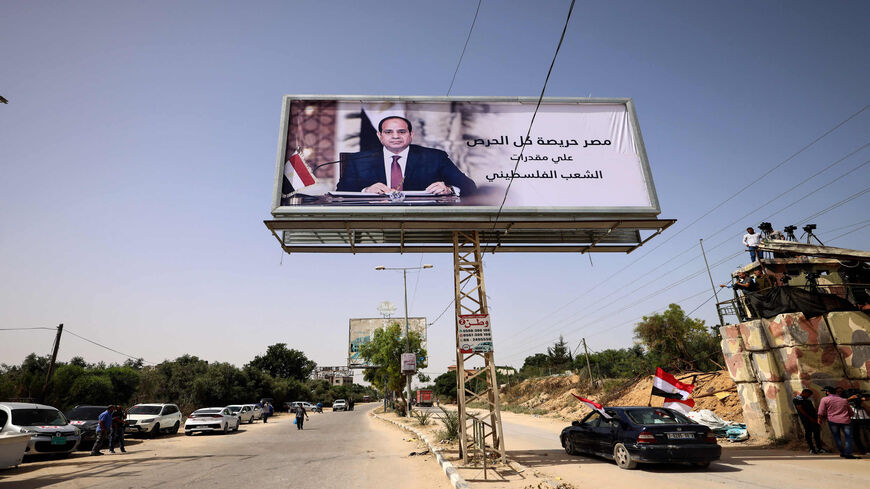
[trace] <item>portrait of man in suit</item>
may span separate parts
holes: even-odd
[[[434,195],[448,195],[455,194],[457,189],[460,196],[471,196],[476,190],[476,185],[469,177],[459,170],[444,151],[412,144],[413,130],[410,120],[397,116],[387,116],[378,123],[378,137],[383,147],[381,151],[371,151],[352,153],[345,158],[337,186],[337,191],[361,192],[383,194],[396,190],[403,191],[425,191]]]

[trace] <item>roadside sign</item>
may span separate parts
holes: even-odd
[[[403,353],[401,357],[401,369],[403,373],[408,372],[412,373],[416,372],[417,357],[415,353]]]
[[[493,348],[490,324],[490,319],[488,314],[474,314],[470,315],[460,315],[458,318],[458,330],[460,353],[479,353],[492,352]]]

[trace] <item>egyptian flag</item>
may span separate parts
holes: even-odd
[[[605,418],[609,419],[612,417],[606,413],[602,405],[596,402],[576,395],[572,393],[572,395],[583,403],[589,408],[598,412]]]
[[[673,409],[682,413],[685,414],[689,413],[694,407],[695,403],[693,399],[681,400],[683,399],[677,399],[665,398],[664,400],[663,407]]]
[[[656,373],[653,380],[652,395],[660,396],[670,399],[688,400],[694,388],[694,384],[685,384],[679,381],[672,375],[657,367]]]
[[[284,176],[282,184],[282,194],[287,197],[294,192],[308,186],[312,185],[316,182],[308,167],[304,162],[301,156],[298,152],[294,152],[292,156],[285,162],[284,172]]]

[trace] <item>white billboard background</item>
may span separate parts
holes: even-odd
[[[363,368],[372,367],[373,365],[367,362],[360,356],[359,351],[360,346],[371,341],[377,329],[384,329],[393,323],[397,323],[401,325],[402,338],[404,338],[404,328],[405,322],[404,317],[398,318],[352,318],[349,322],[349,335],[348,368]],[[427,352],[426,361],[428,364],[427,325],[426,318],[418,317],[410,317],[408,320],[410,330],[416,332],[421,335],[422,341],[422,346]]]
[[[624,103],[548,103],[542,105],[536,117],[530,136],[526,137],[535,104],[512,102],[381,102],[339,101],[338,106],[338,124],[335,144],[338,152],[359,152],[360,112],[364,111],[375,127],[382,118],[391,115],[401,115],[411,120],[413,127],[413,144],[445,150],[455,164],[493,198],[477,205],[500,205],[505,188],[514,177],[505,207],[652,207],[654,200],[644,170],[644,163],[635,136],[639,134]]]

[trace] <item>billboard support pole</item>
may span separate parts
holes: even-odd
[[[468,432],[474,428],[474,420],[478,421],[483,430],[482,442],[482,452],[485,460],[488,455],[494,455],[497,462],[506,462],[498,386],[493,351],[484,352],[462,353],[460,346],[459,316],[470,314],[488,314],[479,235],[478,231],[454,231],[453,236],[456,331],[456,352],[457,398],[459,422],[459,450],[463,464],[468,465],[471,461],[471,454],[475,452],[473,431],[470,437]],[[469,375],[464,364],[475,356],[483,358],[484,367]],[[468,402],[485,402],[484,414],[470,415],[467,409]],[[476,392],[468,388],[467,383],[481,376],[485,379],[485,390]]]

